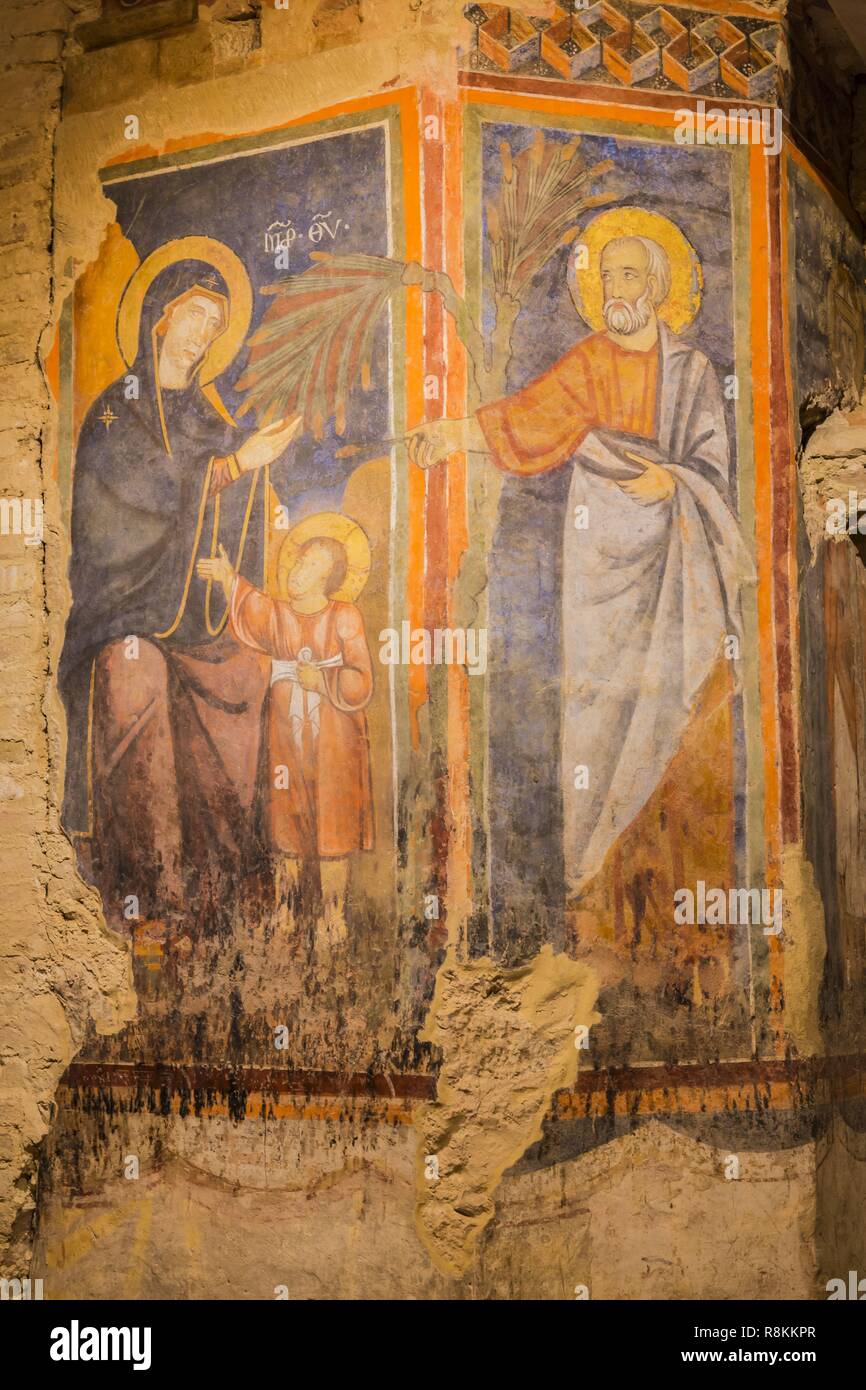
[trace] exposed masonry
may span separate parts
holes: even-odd
[[[4,193],[0,225],[0,271],[4,280],[0,343],[0,396],[16,406],[0,431],[3,493],[37,499],[45,505],[45,545],[25,545],[22,535],[0,535],[0,657],[4,674],[5,719],[0,747],[0,798],[3,829],[0,838],[0,875],[4,885],[0,985],[0,1014],[4,1021],[0,1076],[0,1273],[14,1277],[27,1270],[38,1146],[47,1131],[56,1084],[81,1042],[89,1018],[99,1030],[112,1030],[135,1013],[126,955],[105,934],[96,897],[78,880],[69,843],[59,830],[54,796],[60,741],[57,705],[45,686],[50,664],[49,615],[64,606],[63,547],[57,544],[57,502],[48,466],[52,445],[48,389],[40,364],[40,335],[54,313],[52,270],[54,187],[53,140],[60,114],[63,49],[76,16],[89,13],[82,0],[7,0],[2,9],[0,51],[5,68],[0,85],[0,177]]]
[[[576,1079],[579,1058],[574,1038],[574,1025],[592,1026],[602,1017],[595,1010],[599,984],[594,972],[586,965],[556,954],[547,945],[529,965],[509,972],[486,958],[462,964],[453,953],[441,965],[428,1023],[421,1037],[441,1047],[444,1059],[435,1101],[426,1107],[419,1127],[424,1141],[417,1158],[419,1195],[418,1230],[437,1268],[455,1277],[464,1274],[475,1256],[476,1241],[496,1212],[493,1198],[504,1174],[540,1136],[552,1095]],[[436,1156],[439,1176],[432,1182],[423,1162],[428,1153]]]
[[[861,402],[833,410],[811,435],[804,449],[800,463],[800,483],[803,500],[804,517],[814,559],[823,540],[834,542],[846,541],[846,532],[828,529],[829,505],[839,498],[847,502],[850,492],[866,501],[866,403]]]

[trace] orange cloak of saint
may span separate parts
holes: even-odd
[[[516,394],[481,408],[476,414],[496,463],[506,472],[528,475],[549,471],[568,461],[590,429],[603,427],[651,438],[655,435],[659,354],[658,345],[643,353],[624,349],[603,334],[594,334],[569,350],[550,369]]]
[[[369,742],[365,710],[373,690],[372,665],[361,613],[354,604],[332,600],[320,612],[308,615],[296,613],[289,602],[272,598],[239,576],[232,593],[230,627],[237,641],[272,658],[272,676],[266,711],[267,736],[266,816],[269,841],[275,851],[294,858],[338,858],[373,846],[373,814]],[[304,691],[290,669],[302,653],[323,671],[325,693]]]

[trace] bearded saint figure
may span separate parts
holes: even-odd
[[[581,274],[583,294],[596,296],[598,327],[522,390],[482,407],[470,418],[421,424],[409,434],[409,457],[426,468],[459,451],[487,454],[506,473],[527,476],[570,465],[571,481],[563,535],[561,757],[566,883],[573,903],[598,879],[612,849],[645,808],[682,743],[690,722],[730,695],[731,679],[723,653],[724,638],[739,634],[739,588],[753,573],[732,505],[729,448],[721,389],[710,361],[663,321],[672,286],[671,258],[660,240],[623,231],[605,238],[602,227],[657,220],[680,253],[689,243],[667,219],[635,209],[620,209],[597,218],[597,257]],[[660,905],[661,920],[671,922],[672,908],[668,900]]]
[[[136,899],[136,918],[161,925],[188,918],[193,907],[206,908],[255,861],[254,802],[262,710],[268,677],[265,661],[234,642],[228,629],[228,604],[195,573],[196,560],[226,547],[236,571],[261,584],[266,576],[269,496],[268,467],[283,455],[299,423],[279,421],[268,429],[241,435],[211,381],[236,353],[248,326],[251,292],[244,268],[227,246],[192,236],[158,249],[137,270],[121,299],[118,339],[131,374],[119,377],[98,396],[84,420],[76,450],[72,507],[71,608],[59,670],[59,683],[67,714],[68,739],[63,824],[78,838],[84,869],[101,890],[107,918],[116,928],[125,926],[124,902]]]

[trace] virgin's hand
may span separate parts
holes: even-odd
[[[281,455],[298,432],[302,423],[302,418],[299,414],[288,421],[282,420],[257,431],[246,440],[236,452],[236,456],[240,469],[245,472],[271,463]]]
[[[200,560],[196,565],[196,573],[201,580],[215,580],[219,584],[230,584],[234,579],[235,575],[230,564],[225,563],[224,560]]]

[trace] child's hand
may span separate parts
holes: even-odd
[[[298,662],[298,679],[302,687],[306,690],[324,694],[326,690],[323,673],[310,662]]]
[[[221,543],[219,549],[219,556],[211,559],[204,559],[197,562],[196,571],[200,579],[220,582],[227,594],[234,583],[235,573],[224,547]]]

